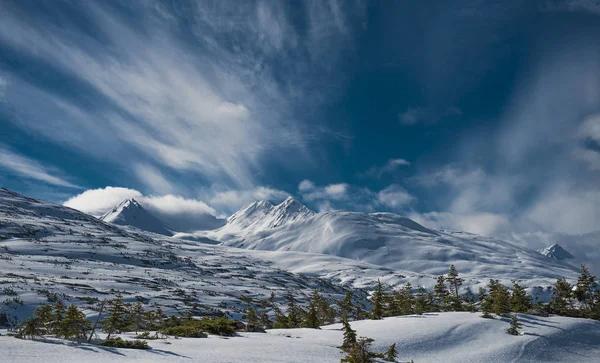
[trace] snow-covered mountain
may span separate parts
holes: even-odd
[[[247,308],[247,299],[266,299],[273,291],[282,302],[287,291],[292,291],[302,304],[315,288],[322,292],[324,296],[339,299],[352,287],[334,281],[282,270],[283,265],[273,263],[267,254],[164,237],[139,230],[107,223],[76,210],[26,197],[5,189],[0,189],[0,303],[0,311],[21,318],[30,316],[35,307],[59,297],[65,304],[76,304],[85,309],[99,299],[110,298],[121,292],[127,301],[143,301],[161,306],[169,314],[191,309],[196,314],[211,314],[217,309],[239,317]],[[355,289],[356,296],[365,296],[364,292]]]
[[[559,261],[551,261],[537,252],[502,240],[460,232],[438,231],[426,228],[407,218],[390,213],[364,213],[340,211],[315,214],[271,229],[260,229],[257,233],[252,227],[230,235],[213,235],[212,238],[220,238],[223,245],[254,250],[283,251],[295,251],[331,255],[364,262],[374,265],[396,270],[412,271],[416,273],[438,275],[446,272],[450,264],[454,264],[461,273],[478,278],[497,277],[520,279],[554,279],[564,276],[573,276],[575,270],[573,266]],[[253,226],[269,222],[253,219]]]
[[[132,226],[142,230],[169,236],[173,235],[173,232],[160,220],[149,212],[139,203],[135,199],[131,198],[123,201],[100,217],[100,220],[109,223],[126,226]]]
[[[570,262],[574,261],[575,257],[561,246],[558,244],[554,244],[550,246],[540,250],[539,251],[542,255],[546,256],[555,260],[560,261]]]
[[[305,220],[316,214],[298,201],[290,196],[278,205],[274,205],[267,201],[257,201],[251,204],[235,213],[227,219],[227,223],[222,227],[212,232],[207,233],[206,236],[210,238],[216,238],[220,240],[235,238],[287,225]]]

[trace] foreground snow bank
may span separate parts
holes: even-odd
[[[600,322],[591,320],[560,317],[540,317],[521,315],[524,334],[520,336],[512,336],[505,333],[508,323],[505,319],[481,319],[478,313],[441,313],[422,316],[393,317],[378,321],[358,321],[351,324],[360,336],[367,336],[375,339],[373,347],[375,351],[383,351],[393,343],[397,343],[400,361],[413,359],[416,363],[435,362],[488,362],[597,362],[600,355]],[[146,351],[118,349],[86,345],[73,345],[60,342],[47,343],[19,340],[11,337],[1,336],[2,361],[7,363],[24,362],[31,363],[128,362],[311,362],[339,362],[342,355],[338,347],[342,340],[341,324],[325,326],[321,330],[303,329],[291,329],[271,330],[266,333],[242,333],[239,337],[229,338],[211,336],[207,339],[176,339],[149,341],[152,350]]]

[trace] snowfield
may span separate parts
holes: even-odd
[[[439,313],[420,316],[393,317],[377,321],[370,320],[351,322],[352,326],[359,336],[367,336],[375,339],[372,350],[382,352],[393,343],[397,344],[399,362],[413,360],[417,363],[456,363],[556,362],[599,362],[600,352],[600,322],[591,320],[560,317],[541,317],[521,315],[524,334],[515,337],[504,332],[508,325],[507,320],[481,318],[479,313]],[[338,347],[342,340],[341,324],[325,326],[320,330],[306,329],[290,329],[270,330],[266,333],[241,333],[238,337],[227,338],[212,336],[206,339],[194,339],[188,338],[148,341],[153,350],[146,351],[110,348],[83,344],[79,345],[55,340],[50,343],[20,340],[12,337],[1,336],[2,362],[11,363],[55,363],[106,362],[110,361],[127,362],[246,362],[250,363],[279,362],[310,362],[337,363],[343,355]]]

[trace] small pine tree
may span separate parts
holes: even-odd
[[[456,311],[462,311],[462,306],[459,293],[460,287],[465,279],[460,278],[453,263],[450,267],[450,270],[445,280],[449,283],[452,294],[450,300],[451,308]]]
[[[434,287],[434,300],[435,304],[439,310],[444,311],[447,309],[447,305],[449,296],[449,292],[445,283],[444,276],[438,276],[436,284]]]
[[[506,331],[508,334],[515,335],[520,335],[521,324],[520,323],[516,315],[516,314],[511,317],[510,326]]]
[[[412,286],[410,283],[406,283],[402,289],[399,294],[399,303],[398,303],[401,316],[402,315],[408,315],[414,313],[414,297],[412,291]]]
[[[384,355],[384,360],[388,361],[389,362],[395,362],[397,357],[396,344],[397,343],[393,343],[388,349]]]
[[[372,309],[371,318],[376,320],[381,319],[384,313],[384,294],[381,282],[378,280],[377,288],[372,297]]]
[[[482,313],[483,313],[482,317],[485,318],[493,318],[492,314],[491,316],[492,301],[487,292],[485,288],[481,287],[480,289],[479,287],[478,298]]]
[[[137,334],[139,330],[143,330],[147,324],[147,318],[146,320],[147,315],[141,303],[142,302],[137,302],[130,308],[128,319],[131,323],[131,327]]]
[[[591,274],[586,266],[582,264],[581,267],[581,273],[579,277],[575,286],[574,294],[576,298],[582,305],[583,309],[587,311],[587,312],[591,311],[594,306],[593,296],[594,292],[598,287],[596,281],[595,283],[596,278]]]
[[[557,314],[562,315],[566,315],[573,307],[572,299],[571,298],[572,288],[571,284],[563,278],[557,280],[554,285],[552,289],[552,295],[551,300],[549,306],[551,312]]]
[[[248,306],[246,314],[246,319],[247,331],[250,332],[262,332],[264,331],[260,325],[259,317],[258,316],[252,306]]]
[[[418,315],[421,315],[428,310],[428,302],[426,290],[421,286],[420,285],[415,296],[414,313]]]
[[[59,336],[63,336],[62,332],[63,322],[65,314],[65,305],[61,301],[57,301],[52,308],[53,309],[52,316],[52,320],[50,324],[50,333]]]
[[[290,292],[287,297],[288,301],[288,309],[287,313],[288,313],[287,319],[288,323],[288,328],[297,328],[299,327],[301,322],[300,309],[296,306],[294,297]]]
[[[79,310],[75,305],[70,305],[66,311],[62,326],[63,337],[68,339],[72,338],[76,339],[79,344],[82,339],[86,339],[87,333],[91,328],[90,323],[86,318],[84,313]]]
[[[265,329],[269,329],[272,327],[272,323],[269,317],[267,310],[268,306],[268,302],[263,300],[262,302],[261,300],[261,307],[259,315],[261,326]]]
[[[510,299],[511,310],[512,312],[523,313],[527,312],[531,307],[531,298],[527,294],[524,288],[520,286],[517,282],[513,280],[513,288]]]
[[[351,363],[370,363],[374,362],[374,358],[375,354],[370,351],[370,346],[374,340],[370,338],[364,337],[360,337],[357,341],[351,348],[346,357],[342,358],[340,362]]]
[[[317,329],[321,326],[320,321],[318,311],[317,312],[318,306],[317,306],[320,302],[320,297],[316,289],[313,294],[309,303],[309,308],[305,316],[303,324],[304,327],[309,328]]]
[[[50,305],[42,305],[35,310],[34,315],[35,318],[39,319],[39,322],[44,331],[46,332],[48,331],[53,319],[52,310],[52,306]]]
[[[124,303],[120,294],[118,294],[114,299],[110,301],[108,307],[107,311],[107,315],[103,322],[104,324],[103,329],[107,334],[107,341],[113,333],[121,332],[126,330],[129,324],[127,310],[126,306]]]
[[[44,332],[42,323],[39,318],[33,317],[32,318],[26,319],[20,326],[18,331],[16,335],[17,338],[26,339],[33,339],[36,337],[43,335]]]
[[[346,351],[347,352],[356,344],[357,340],[356,331],[352,329],[350,325],[345,316],[342,317],[343,331],[344,329],[343,337],[342,350]]]
[[[340,311],[340,315],[345,315],[349,317],[353,316],[355,312],[353,301],[353,294],[351,290],[348,290],[345,295],[344,299],[338,301],[337,304],[339,307]]]

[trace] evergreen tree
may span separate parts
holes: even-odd
[[[103,322],[104,323],[103,330],[108,334],[106,340],[110,339],[111,335],[114,333],[119,333],[126,330],[129,324],[127,310],[126,306],[124,303],[120,294],[118,294],[115,298],[109,302],[107,311],[107,315]]]
[[[523,313],[527,312],[531,307],[531,298],[527,294],[524,288],[519,285],[514,279],[513,282],[513,288],[512,293],[510,298],[511,312]]]
[[[483,313],[482,317],[485,318],[494,318],[491,314],[492,307],[492,303],[493,303],[486,289],[481,287],[482,288],[479,288],[478,296],[479,294],[478,299],[480,304],[481,310]]]
[[[370,338],[362,337],[357,340],[357,341],[351,348],[346,357],[342,358],[341,362],[352,363],[370,363],[375,362],[374,359],[375,354],[370,351],[370,346],[374,340]]]
[[[412,286],[410,283],[406,283],[402,289],[399,294],[398,306],[400,311],[400,315],[408,315],[414,313],[414,297],[412,291]]]
[[[357,340],[356,331],[352,329],[350,325],[345,316],[343,316],[342,319],[343,331],[344,329],[343,337],[342,350],[347,351],[347,352],[356,344]]]
[[[353,301],[353,294],[351,290],[348,290],[344,298],[336,303],[339,307],[340,311],[340,315],[345,315],[348,317],[353,317],[355,313],[355,311]]]
[[[488,287],[490,292],[489,296],[491,300],[491,311],[498,315],[501,315],[510,312],[510,297],[507,289],[496,280],[490,280]]]
[[[450,270],[446,278],[450,286],[451,296],[450,300],[451,308],[456,311],[462,311],[462,306],[459,293],[460,287],[465,279],[460,278],[458,274],[454,265],[453,264],[450,266]]]
[[[402,315],[399,304],[401,299],[400,293],[394,289],[392,292],[384,295],[384,316],[397,316]]]
[[[250,332],[255,332],[264,331],[260,325],[259,317],[258,316],[255,311],[251,305],[249,305],[246,312],[246,319],[247,331]]]
[[[305,316],[304,322],[303,326],[309,328],[317,329],[321,326],[317,310],[318,299],[315,297],[316,291],[309,303],[309,308]]]
[[[428,302],[427,295],[425,289],[421,286],[420,285],[415,296],[414,313],[420,315],[428,311]]]
[[[287,310],[288,315],[287,318],[288,328],[296,328],[300,327],[301,319],[300,309],[296,306],[294,297],[290,292],[287,297],[288,301],[288,312]]]
[[[572,285],[563,278],[556,281],[552,289],[552,295],[550,303],[550,308],[551,312],[556,314],[563,315],[567,315],[569,311],[573,309],[573,305],[571,297],[572,291]]]
[[[76,339],[78,343],[87,336],[87,331],[91,330],[90,322],[86,318],[84,313],[79,310],[76,306],[72,304],[68,308],[65,313],[65,317],[62,323],[63,327],[62,329],[63,337],[68,339],[72,338]]]
[[[146,320],[147,315],[141,303],[142,302],[137,302],[130,308],[128,320],[131,322],[131,327],[137,334],[139,330],[144,330],[147,324],[147,318]]]
[[[449,296],[449,292],[446,286],[444,276],[438,276],[436,284],[434,287],[434,300],[435,304],[440,311],[444,311],[447,309],[447,305]]]
[[[265,329],[269,329],[272,327],[272,323],[269,317],[267,310],[268,306],[268,302],[263,300],[262,302],[261,300],[261,309],[259,315],[261,326]]]
[[[41,305],[36,309],[34,313],[34,317],[38,319],[41,327],[45,332],[48,332],[51,324],[53,320],[52,306],[50,305]]]
[[[378,280],[377,288],[372,297],[372,310],[371,319],[381,319],[384,313],[384,294],[381,282]]]
[[[52,316],[52,320],[50,324],[50,333],[58,336],[62,336],[63,321],[65,314],[65,306],[61,301],[57,301],[52,308],[53,309]]]
[[[598,288],[597,284],[595,281],[596,278],[590,273],[586,266],[582,264],[581,267],[581,273],[579,277],[575,286],[576,288],[574,292],[575,298],[581,303],[583,308],[587,311],[591,311],[594,305],[593,296],[594,291]]]
[[[520,323],[516,315],[516,314],[511,317],[510,326],[506,331],[508,334],[515,335],[520,335],[521,324]]]
[[[388,349],[384,355],[384,360],[388,361],[389,362],[395,362],[397,357],[396,344],[397,343],[393,343]]]
[[[35,317],[27,319],[21,324],[19,329],[16,335],[17,338],[26,339],[32,339],[36,337],[40,336],[44,334],[43,325],[39,318]]]

